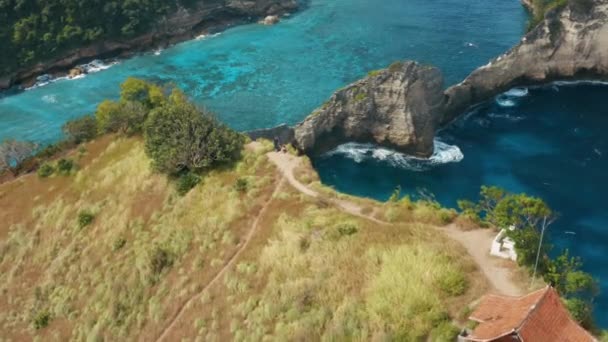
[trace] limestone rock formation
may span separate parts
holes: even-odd
[[[280,19],[279,16],[275,15],[271,15],[267,16],[262,20],[258,23],[265,25],[273,25],[279,23]]]
[[[447,102],[446,111],[442,123],[449,122],[472,105],[486,100],[513,87],[546,83],[558,80],[608,79],[608,0],[570,0],[569,5],[562,9],[550,11],[542,23],[524,37],[519,44],[506,53],[496,58],[486,65],[476,70],[462,82],[446,90]]]
[[[306,152],[314,150],[331,148],[344,141],[371,142],[423,157],[432,155],[434,134],[444,105],[443,88],[443,77],[438,69],[409,61],[403,63],[396,63],[387,69],[370,73],[368,77],[344,88],[335,93],[328,102],[295,127],[295,144],[302,150]]]

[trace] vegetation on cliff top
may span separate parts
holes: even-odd
[[[514,230],[508,230],[507,234],[513,239],[518,256],[518,263],[525,268],[543,278],[546,283],[555,287],[573,316],[582,325],[588,329],[594,329],[593,316],[593,298],[598,295],[598,285],[590,274],[582,271],[582,262],[580,258],[571,255],[567,249],[556,256],[549,241],[548,229],[553,221],[557,219],[557,215],[542,199],[522,194],[512,194],[500,188],[483,186],[481,190],[479,202],[459,201],[459,205],[465,217],[479,224],[505,228],[510,226]]]
[[[154,24],[162,22],[164,16],[176,10],[178,6],[191,6],[196,0],[174,0],[170,1],[154,0],[121,0],[105,1],[83,0],[55,0],[45,1],[23,0],[0,0],[0,40],[2,44],[0,51],[0,76],[7,74],[19,67],[25,67],[39,61],[43,61],[56,56],[69,49],[112,38],[129,38],[146,31]]]

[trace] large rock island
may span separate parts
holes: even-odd
[[[444,105],[443,88],[443,78],[439,70],[433,67],[421,65],[415,62],[408,61],[395,63],[387,69],[373,72],[366,78],[350,85],[338,91],[321,107],[295,128],[295,142],[302,151],[331,148],[343,141],[373,142],[424,157],[432,155],[434,133]]]

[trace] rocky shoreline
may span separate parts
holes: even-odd
[[[192,39],[202,34],[218,32],[236,24],[249,23],[272,16],[278,17],[297,10],[299,5],[297,0],[256,0],[252,1],[230,0],[221,1],[201,1],[192,9],[180,8],[177,12],[166,18],[145,34],[126,40],[105,41],[75,49],[58,58],[17,71],[10,75],[0,76],[0,90],[5,90],[17,85],[24,87],[33,85],[36,81],[36,77],[46,74],[57,76],[68,75],[74,67],[98,59],[121,58],[129,57],[141,52],[169,46],[180,42]]]
[[[318,109],[294,128],[295,143],[301,151],[308,153],[349,141],[369,142],[419,156],[430,156],[433,150],[433,140],[437,129],[457,118],[469,108],[492,98],[514,87],[522,87],[566,80],[608,80],[608,0],[571,0],[567,6],[549,11],[543,21],[521,39],[520,43],[507,52],[472,72],[465,80],[444,90],[436,85],[442,83],[441,73],[436,68],[426,67],[426,76],[421,78],[424,67],[410,60],[400,64],[413,68],[411,72],[392,67],[374,74],[339,91],[322,107]],[[411,87],[422,79],[422,86]],[[379,75],[387,82],[379,81]]]

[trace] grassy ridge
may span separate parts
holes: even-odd
[[[487,286],[462,248],[438,235],[434,229],[413,217],[391,226],[379,226],[364,219],[352,217],[318,200],[307,198],[286,186],[268,203],[280,176],[263,154],[271,145],[254,152],[247,148],[238,164],[204,174],[202,182],[185,196],[179,196],[168,178],[152,171],[141,139],[107,136],[93,141],[69,156],[79,166],[69,174],[39,178],[32,174],[0,186],[0,206],[10,209],[0,214],[0,319],[0,335],[10,339],[61,340],[154,340],[188,299],[195,298],[169,335],[172,341],[182,337],[207,341],[303,338],[318,340],[367,339],[379,337],[413,339],[431,335],[439,341],[456,331],[451,322],[462,320],[465,306],[485,292]],[[209,291],[200,292],[237,250],[264,204],[270,203],[249,246],[235,264]],[[387,206],[369,200],[369,211],[382,213]]]

